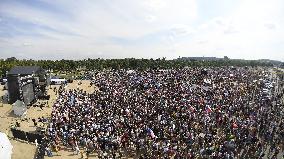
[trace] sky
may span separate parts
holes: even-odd
[[[97,58],[161,58],[172,59],[180,57],[207,56],[236,58],[241,59],[270,59],[284,61],[284,0],[278,0],[79,0],[0,0],[0,58],[15,57],[19,59],[74,59]]]

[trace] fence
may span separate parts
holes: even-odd
[[[11,128],[11,130],[13,137],[21,140],[27,141],[31,143],[35,143],[35,139],[36,140],[38,141],[36,142],[40,144],[43,138],[43,135],[35,133],[25,132],[21,130],[19,130],[15,128]]]
[[[21,130],[19,130],[15,128],[11,128],[11,131],[14,138],[19,139],[24,141],[28,141],[30,143],[35,143],[35,141],[36,139],[38,144],[39,144],[36,150],[36,152],[34,156],[34,159],[43,159],[45,154],[45,145],[46,147],[44,140],[44,136],[41,134],[35,133],[25,132]]]

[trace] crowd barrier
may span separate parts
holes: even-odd
[[[45,153],[45,144],[43,141],[41,144],[40,143],[38,147],[37,147],[34,159],[44,159]]]
[[[11,130],[13,137],[21,140],[27,141],[33,143],[35,143],[36,138],[37,139],[37,143],[40,144],[43,138],[43,135],[35,133],[25,132],[21,130],[19,130],[15,128],[11,128]]]

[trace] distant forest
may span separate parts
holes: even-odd
[[[206,61],[198,60],[182,60],[184,59],[166,60],[165,58],[151,59],[137,59],[133,58],[119,59],[95,59],[73,60],[31,60],[33,59],[27,60],[19,60],[14,57],[4,59],[0,59],[0,73],[1,77],[5,76],[6,72],[10,70],[13,66],[40,66],[47,70],[60,71],[72,72],[78,70],[87,70],[87,71],[91,70],[114,69],[137,69],[141,70],[152,69],[168,69],[173,68],[196,67],[210,67],[233,66],[253,66],[251,67],[260,66],[273,66],[274,64],[273,62],[258,60],[242,60],[226,59],[210,60]]]

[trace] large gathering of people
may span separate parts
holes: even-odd
[[[87,157],[96,154],[101,158],[119,158],[123,156],[138,158],[186,158],[190,159],[199,158],[225,159],[242,158],[276,158],[283,155],[284,143],[284,112],[281,100],[284,92],[274,93],[275,83],[270,71],[263,68],[236,68],[230,67],[206,68],[193,68],[137,71],[115,70],[103,71],[96,74],[92,83],[99,89],[90,94],[81,89],[59,89],[58,98],[53,106],[50,122],[46,133],[45,148],[51,157],[51,150],[58,152],[60,148],[67,147],[72,148],[75,154]]]

